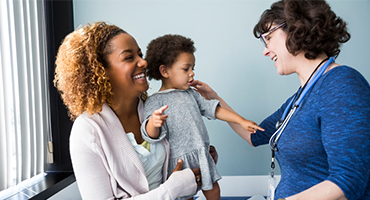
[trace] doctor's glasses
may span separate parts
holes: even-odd
[[[267,32],[260,35],[260,39],[266,48],[268,44],[268,42],[267,44],[268,39],[266,39],[266,37],[278,29],[284,26],[285,24],[285,22],[283,22],[283,23],[271,29]]]

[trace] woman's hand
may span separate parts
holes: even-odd
[[[208,100],[213,99],[217,99],[219,98],[217,94],[210,86],[205,83],[202,82],[198,80],[196,80],[192,82],[191,85],[194,89],[195,90],[201,94],[204,98]]]
[[[218,154],[215,147],[212,145],[210,145],[210,147],[209,152],[213,159],[215,163],[216,165],[218,161]]]
[[[197,168],[192,170],[194,174],[196,183],[197,183],[197,186],[200,187],[201,185],[201,179],[200,168]],[[181,171],[183,163],[181,159],[179,159],[175,168],[172,173],[176,172],[177,171]]]

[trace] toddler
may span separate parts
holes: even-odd
[[[224,121],[237,123],[249,131],[254,132],[258,129],[263,130],[255,123],[245,119],[239,115],[219,106],[219,100],[207,100],[189,86],[194,80],[194,73],[195,59],[194,55],[195,49],[194,44],[192,40],[179,35],[165,35],[151,41],[148,46],[145,59],[148,63],[147,72],[147,76],[151,79],[161,80],[162,84],[160,90],[152,95],[146,100],[144,114],[145,120],[141,128],[144,139],[150,142],[155,142],[167,138],[170,144],[169,173],[173,171],[177,163],[178,159],[182,159],[184,168],[200,168],[201,172],[201,183],[201,188],[206,199],[220,200],[220,189],[217,181],[221,179],[214,162],[209,152],[210,141],[202,116],[212,119],[219,119]],[[192,198],[192,196],[177,198],[180,200]]]

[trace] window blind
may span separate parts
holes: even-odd
[[[0,7],[0,108],[0,191],[16,185],[23,181],[33,177],[44,172],[47,161],[47,150],[48,134],[50,131],[49,123],[47,83],[47,69],[45,65],[46,61],[45,44],[44,2],[41,0],[0,0]]]

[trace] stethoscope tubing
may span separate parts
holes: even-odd
[[[328,61],[324,64],[324,66],[320,68],[312,79],[307,85],[307,87],[303,90],[301,94],[296,101],[292,109],[290,108],[295,98],[294,96],[292,99],[285,109],[281,119],[282,123],[270,138],[269,141],[269,145],[272,150],[275,151],[277,150],[276,145],[276,144],[282,133],[285,129],[292,116],[301,103],[303,99],[307,93],[313,86],[317,81],[323,74],[331,63],[334,62],[334,58],[330,57]],[[272,142],[273,138],[275,140]]]
[[[298,99],[295,104],[295,106],[299,106],[302,101],[304,97],[307,93],[322,75],[326,70],[329,65],[334,61],[334,58],[332,57],[330,57],[328,61],[327,61],[323,67],[319,68],[318,73],[317,71],[317,76],[314,76],[311,81],[307,84],[307,89],[303,90],[301,95]]]

